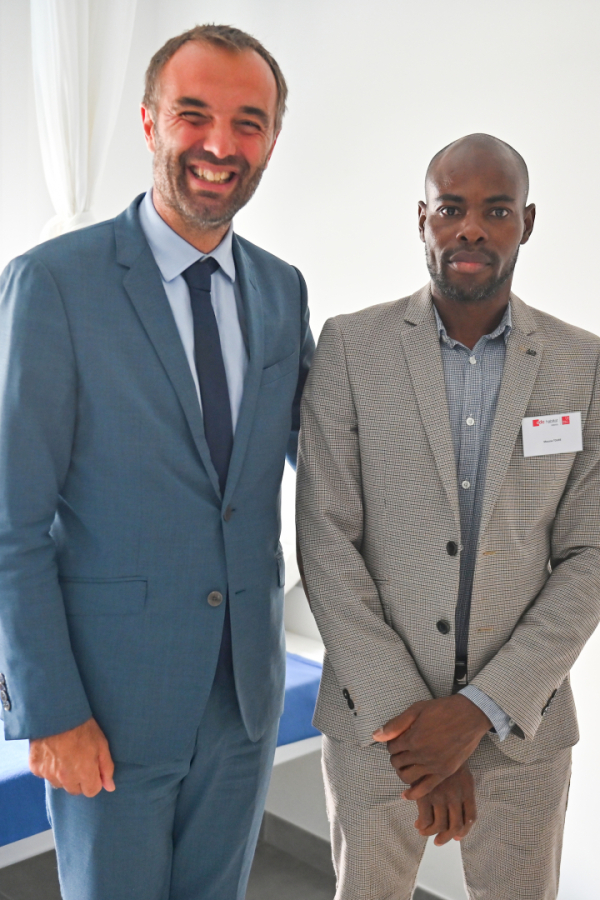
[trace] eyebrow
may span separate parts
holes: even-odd
[[[266,125],[270,125],[270,117],[265,111],[258,107],[248,106],[243,106],[239,108],[241,112],[247,115],[252,115],[258,118]],[[186,106],[190,106],[201,109],[209,109],[209,104],[197,98],[183,96],[176,100],[176,105],[180,107]]]
[[[208,108],[208,104],[204,101],[192,97],[188,97],[184,96],[179,98],[175,101],[176,105],[181,106],[191,106],[204,109]]]
[[[515,202],[515,198],[505,194],[499,194],[486,198],[484,202],[487,204],[491,204],[501,202]],[[452,194],[442,194],[437,197],[435,201],[460,203],[464,202],[464,197]]]
[[[515,198],[509,195],[505,194],[499,194],[486,198],[485,202],[490,204],[500,202],[515,202]]]

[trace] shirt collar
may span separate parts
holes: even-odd
[[[495,330],[491,333],[483,337],[487,340],[493,340],[504,334],[504,340],[507,341],[512,329],[512,317],[511,304],[509,301],[501,321]],[[450,346],[455,347],[459,342],[449,337],[447,331],[436,307],[433,302],[433,307],[440,340],[442,340]]]
[[[198,260],[210,255],[218,262],[221,269],[231,281],[235,281],[236,272],[232,246],[233,232],[232,224],[219,244],[210,254],[205,254],[195,248],[170,227],[157,212],[152,199],[152,190],[148,190],[139,206],[140,222],[164,282],[169,282],[181,275],[183,271]]]

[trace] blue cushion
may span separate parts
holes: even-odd
[[[278,737],[279,746],[321,734],[312,724],[312,719],[315,707],[322,668],[321,664],[287,652],[286,683],[284,711],[280,721]]]
[[[5,741],[3,726],[0,721],[0,846],[43,832],[50,827],[46,814],[44,781],[32,775],[28,766],[29,741]],[[277,746],[287,744],[320,734],[311,724],[315,705],[322,667],[319,663],[288,653],[287,659],[285,706],[280,723]]]
[[[22,839],[47,830],[50,826],[46,814],[44,781],[32,775],[28,766],[29,743],[27,740],[5,741],[3,725],[0,724],[0,846]]]

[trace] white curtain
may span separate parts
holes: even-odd
[[[94,194],[105,162],[117,115],[126,72],[137,0],[30,0],[31,9],[32,56],[38,125],[46,183],[57,215],[44,226],[41,240],[93,223]]]

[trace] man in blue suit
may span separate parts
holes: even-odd
[[[48,805],[56,838],[61,886],[64,900],[239,900],[243,899],[263,809],[283,698],[284,660],[279,494],[285,456],[295,462],[299,400],[312,353],[304,280],[296,269],[232,233],[231,219],[253,194],[273,150],[285,107],[286,85],[277,63],[255,38],[226,26],[201,26],[169,41],[150,62],[142,111],[147,144],[154,155],[154,188],[117,218],[40,245],[11,263],[1,279],[0,319],[0,695],[7,739],[31,739],[31,771],[48,780]]]

